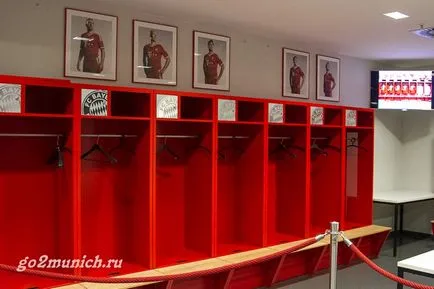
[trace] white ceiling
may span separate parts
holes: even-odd
[[[121,0],[124,5],[134,5],[138,8],[149,7],[163,15],[167,13],[169,15],[180,14],[195,20],[225,23],[243,30],[261,34],[271,38],[287,39],[289,45],[293,42],[319,45],[323,48],[340,54],[370,59],[395,59],[434,58],[434,40],[421,38],[407,31],[417,28],[422,24],[426,27],[434,26],[434,0],[294,0]],[[381,14],[394,11],[399,11],[411,17],[396,21]],[[120,0],[102,0],[118,2]]]

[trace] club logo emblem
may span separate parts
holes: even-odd
[[[107,116],[107,96],[108,92],[104,90],[92,90],[82,89],[82,115]]]
[[[174,95],[157,95],[157,117],[160,118],[177,118],[178,116],[178,96]]]
[[[323,108],[319,107],[311,107],[311,124],[320,125],[324,124],[323,123],[324,117],[323,111]]]
[[[357,125],[357,121],[356,112],[355,110],[346,110],[346,125],[349,126],[355,126]]]
[[[235,109],[236,107],[235,100],[225,100],[219,99],[218,102],[218,119],[221,120],[228,120],[235,121]]]
[[[0,112],[7,113],[17,113],[21,112],[21,87],[20,85],[10,84],[0,84]]]
[[[269,106],[269,122],[280,123],[284,122],[283,121],[283,105],[281,104],[274,104],[270,103]]]

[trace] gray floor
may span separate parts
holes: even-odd
[[[343,269],[338,272],[338,289],[396,289],[396,283],[380,275],[364,264],[360,264],[347,268]],[[392,273],[396,274],[397,270],[396,263],[400,260],[429,251],[434,249],[434,238],[417,239],[405,237],[402,240],[402,244],[398,249],[398,253],[396,259],[393,256],[391,239],[387,240],[378,258],[373,261],[378,265]],[[324,274],[319,276],[305,280],[290,284],[281,284],[274,288],[283,289],[329,289],[329,274]],[[434,286],[434,279],[409,274],[405,274],[405,279],[415,281],[427,285]]]

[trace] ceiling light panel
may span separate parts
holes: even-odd
[[[407,18],[409,17],[409,16],[400,12],[394,11],[396,12],[393,12],[382,14],[388,17],[392,18],[396,20]]]

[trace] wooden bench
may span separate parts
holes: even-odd
[[[329,268],[329,237],[305,248],[277,259],[246,268],[241,268],[233,272],[226,272],[215,275],[204,276],[196,280],[198,284],[211,284],[203,281],[218,278],[222,281],[218,287],[209,287],[205,289],[230,288],[228,285],[241,280],[246,283],[246,289],[267,286],[299,276],[312,275],[322,270]],[[157,276],[192,272],[200,270],[217,268],[226,265],[254,259],[287,249],[303,241],[303,240],[278,245],[199,261],[174,266],[159,268],[152,270],[119,276],[114,278]],[[372,258],[377,257],[385,240],[390,232],[391,228],[373,225],[345,231],[344,235],[360,248],[362,252]],[[58,287],[58,289],[113,289],[146,288],[150,284],[149,288],[187,288],[191,286],[195,288],[206,288],[193,286],[194,280],[188,280],[189,284],[182,286],[183,279],[175,282],[171,281],[122,284],[109,284],[83,283]],[[355,255],[344,245],[342,238],[339,238],[339,265],[347,266],[354,262]],[[161,283],[160,287],[153,287],[157,283]]]

